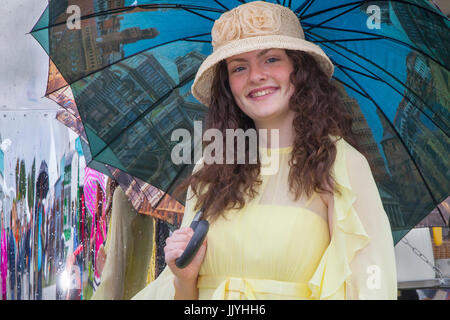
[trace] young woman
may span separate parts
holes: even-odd
[[[333,70],[332,62],[319,47],[305,40],[298,18],[289,9],[279,5],[257,1],[242,5],[225,13],[215,22],[212,33],[214,51],[200,66],[192,88],[193,95],[209,108],[206,127],[220,130],[225,135],[225,129],[259,129],[279,130],[278,148],[271,140],[267,149],[260,147],[261,154],[257,164],[208,164],[204,161],[198,162],[192,175],[181,187],[189,187],[182,226],[167,239],[165,250],[166,268],[158,278],[136,295],[138,299],[397,299],[394,250],[390,226],[367,161],[354,147],[355,143],[351,129],[351,118],[344,112],[336,89],[330,81]],[[211,222],[207,238],[191,263],[184,269],[176,268],[175,261],[182,253],[194,232],[188,227],[199,208],[204,208],[204,218]],[[279,156],[279,167],[275,174],[261,175],[262,157],[275,154]]]

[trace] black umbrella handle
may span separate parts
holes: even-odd
[[[195,256],[203,242],[209,229],[209,225],[208,221],[204,220],[198,221],[193,221],[190,226],[194,230],[194,234],[188,244],[186,248],[180,257],[176,259],[175,263],[178,268],[182,269],[189,265],[192,260]]]

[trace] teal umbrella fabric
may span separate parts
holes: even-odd
[[[151,185],[131,175],[109,165],[97,161],[93,159],[82,122],[70,88],[66,83],[59,72],[52,68],[52,63],[50,63],[47,91],[52,93],[45,95],[63,108],[58,112],[56,117],[59,121],[79,135],[75,142],[75,148],[80,156],[84,157],[86,162],[86,166],[104,174],[110,178],[116,180],[125,192],[136,211],[142,214],[149,214],[172,224],[178,224],[182,220],[178,216],[181,205],[165,193]],[[56,85],[61,83],[64,87],[54,92]],[[159,214],[164,211],[164,215]]]
[[[170,159],[171,150],[177,142],[171,141],[171,133],[178,128],[187,129],[194,137],[194,121],[202,121],[206,110],[189,92],[198,67],[206,56],[212,52],[210,32],[214,22],[222,13],[247,1],[180,0],[164,1],[138,0],[105,1],[97,0],[52,0],[31,32],[46,51],[71,88],[89,143],[92,159],[119,169],[170,194],[179,181],[191,172],[193,165],[175,165]],[[321,46],[335,65],[334,80],[340,91],[346,107],[354,118],[354,128],[361,136],[361,150],[369,161],[391,224],[395,243],[420,222],[427,226],[448,226],[448,212],[437,206],[448,198],[450,189],[449,96],[450,35],[448,19],[426,0],[358,1],[294,0],[289,1],[269,1],[290,7],[299,17],[307,39]],[[425,219],[432,211],[440,217],[427,224]]]

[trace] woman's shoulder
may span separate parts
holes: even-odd
[[[334,174],[338,184],[345,186],[349,188],[363,189],[368,181],[372,181],[374,178],[368,161],[364,154],[362,153],[344,139],[342,138],[336,141],[337,153],[336,160],[334,166]]]
[[[358,150],[348,142],[344,138],[335,136],[329,136],[336,145],[337,151],[337,158],[344,160],[348,168],[356,169],[361,168],[367,168],[368,164],[367,158]]]

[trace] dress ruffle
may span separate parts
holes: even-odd
[[[335,180],[341,195],[335,193],[334,198],[334,206],[332,234],[331,241],[322,258],[317,269],[308,284],[311,291],[311,298],[320,300],[327,299],[346,299],[345,283],[351,274],[350,264],[354,257],[356,252],[367,246],[369,242],[369,237],[356,211],[353,206],[356,200],[356,195],[352,189],[349,180],[346,163],[345,152],[347,144],[342,138],[336,142],[337,152],[333,170]]]

